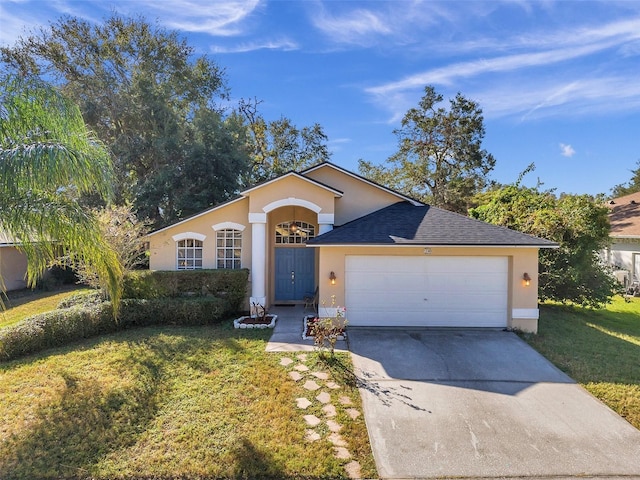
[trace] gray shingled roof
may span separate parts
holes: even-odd
[[[409,245],[508,246],[556,247],[556,243],[502,227],[490,224],[432,206],[414,206],[407,202],[399,202],[348,223],[309,241],[308,245]]]

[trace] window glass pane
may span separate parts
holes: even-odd
[[[195,239],[184,239],[177,242],[177,268],[180,270],[202,268],[203,247],[203,242]]]
[[[237,230],[225,229],[216,232],[216,268],[241,268],[240,263],[242,244],[242,232]]]

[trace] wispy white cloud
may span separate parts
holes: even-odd
[[[429,84],[450,85],[460,78],[474,77],[483,74],[505,72],[534,67],[549,66],[557,63],[582,57],[599,52],[617,45],[616,39],[588,45],[571,47],[537,52],[500,56],[493,58],[458,63],[412,75],[401,80],[374,87],[368,88],[367,92],[373,94],[386,94],[392,91],[399,91],[423,86]],[[636,34],[640,39],[640,20]]]
[[[311,23],[334,44],[343,44],[349,46],[364,46],[396,44],[401,45],[418,41],[415,37],[417,30],[422,30],[439,22],[449,20],[454,16],[454,12],[447,6],[434,2],[424,2],[420,0],[404,1],[399,9],[398,4],[391,2],[369,2],[366,8],[359,8],[351,9],[352,4],[348,2],[316,2],[311,14]]]
[[[594,78],[568,81],[552,78],[539,78],[522,79],[516,84],[504,81],[499,81],[489,87],[471,92],[470,97],[479,101],[487,118],[514,117],[521,121],[559,116],[570,117],[585,115],[603,115],[632,110],[640,108],[640,84],[631,81],[625,76],[601,76]]]
[[[138,0],[130,5],[137,10],[144,9],[146,14],[158,17],[168,28],[189,32],[199,32],[222,36],[233,36],[242,33],[240,23],[253,13],[261,4],[261,0],[232,0],[203,2],[196,0],[175,0],[168,2],[153,0]]]
[[[565,157],[570,157],[574,156],[576,152],[573,147],[569,144],[560,143],[559,146],[561,151],[561,155]]]
[[[342,151],[344,146],[352,142],[352,138],[343,137],[341,138],[333,138],[328,141],[327,144],[329,148],[332,152],[338,152]]]
[[[119,13],[126,15],[143,15],[150,20],[156,19],[168,28],[185,32],[205,33],[220,36],[233,36],[245,33],[243,23],[263,4],[263,0],[232,0],[203,2],[196,0],[174,0],[170,1],[142,0],[119,2],[114,6],[99,0],[89,0],[82,2],[74,2],[66,0],[51,0],[47,6],[49,10],[55,12],[60,16],[67,14],[93,22],[98,22],[111,13],[110,7],[116,8]],[[0,40],[3,44],[13,43],[20,36],[31,31],[36,27],[57,19],[41,15],[35,6],[29,9],[29,15],[18,16],[9,14],[3,6],[5,0],[0,1],[0,17],[1,21]],[[29,3],[23,2],[25,6]]]
[[[522,121],[528,118],[559,114],[568,115],[589,109],[609,112],[621,109],[633,108],[640,100],[640,87],[636,79],[637,73],[625,71],[613,70],[605,76],[600,72],[594,72],[587,60],[592,56],[612,52],[608,60],[632,52],[630,45],[635,46],[640,42],[640,17],[608,24],[589,29],[583,28],[561,34],[551,33],[536,44],[533,40],[519,38],[505,43],[527,45],[526,52],[502,54],[499,50],[485,52],[486,58],[458,62],[406,76],[398,80],[363,89],[375,102],[391,112],[390,122],[396,122],[417,97],[425,85],[440,85],[450,89],[460,89],[460,85],[472,85],[464,92],[471,98],[480,101],[486,113],[493,116],[518,115]],[[606,104],[621,99],[623,104]],[[477,90],[475,95],[468,95],[471,89]],[[586,60],[579,66],[576,62]]]
[[[345,15],[340,16],[334,15],[328,12],[323,8],[319,12],[312,20],[314,25],[334,41],[340,43],[356,44],[369,43],[368,38],[373,35],[389,35],[392,31],[380,14],[370,10],[362,9],[354,10]]]
[[[215,45],[210,48],[212,53],[221,54],[243,53],[260,50],[270,50],[291,51],[299,49],[299,45],[295,41],[288,39],[281,39],[277,40],[272,40],[248,42],[241,43],[233,46],[225,46]]]

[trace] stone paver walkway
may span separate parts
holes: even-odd
[[[361,413],[353,407],[351,399],[339,393],[340,386],[330,380],[329,373],[309,368],[305,363],[308,359],[308,355],[304,353],[298,353],[290,357],[284,357],[280,359],[280,365],[288,370],[288,374],[291,380],[301,384],[308,393],[305,397],[296,398],[296,405],[308,428],[305,433],[305,440],[309,442],[316,442],[325,439],[333,445],[334,456],[339,460],[350,461],[343,466],[348,477],[354,479],[361,479],[361,468],[359,462],[353,459],[347,443],[340,433],[343,427],[336,419],[339,409],[355,420]],[[321,417],[307,411],[314,406],[318,407],[322,413]]]

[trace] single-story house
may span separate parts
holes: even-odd
[[[501,327],[536,332],[538,316],[538,249],[557,246],[552,242],[486,223],[424,204],[326,161],[300,172],[291,172],[242,191],[238,197],[150,234],[150,269],[155,270],[246,268],[250,269],[250,301],[267,306],[299,302],[317,287],[321,315],[339,305],[347,307],[347,318],[349,326]]]
[[[631,194],[610,200],[607,204],[610,210],[609,218],[611,226],[610,234],[611,244],[604,255],[606,262],[616,270],[618,278],[626,287],[634,281],[640,281],[640,192]]]
[[[7,291],[16,290],[26,288],[27,259],[25,254],[19,250],[14,240],[0,231],[0,276],[3,280],[4,286]]]

